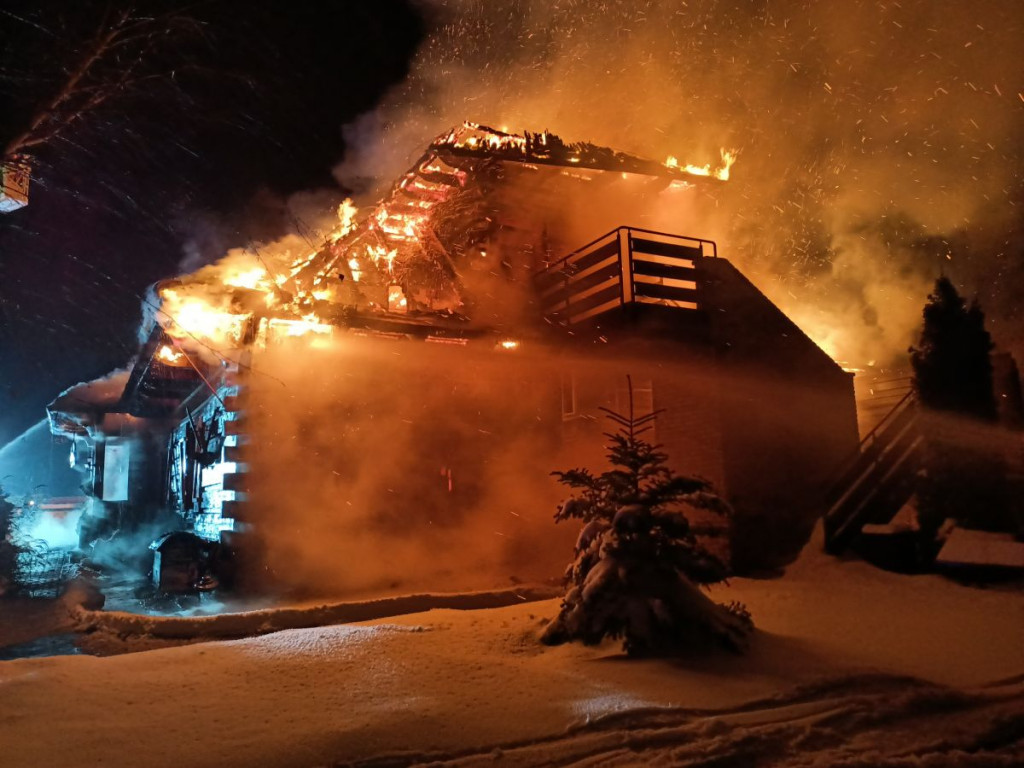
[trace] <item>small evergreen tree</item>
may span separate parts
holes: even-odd
[[[566,572],[568,590],[556,619],[549,625],[541,639],[550,645],[575,640],[594,645],[606,637],[623,638],[625,650],[631,655],[670,653],[698,645],[717,644],[736,651],[744,649],[753,625],[747,611],[737,603],[726,607],[712,602],[701,590],[701,586],[724,581],[727,566],[698,542],[684,510],[688,507],[726,515],[729,509],[704,480],[677,475],[665,464],[667,456],[643,438],[657,412],[635,418],[630,385],[630,412],[627,416],[602,408],[620,430],[605,435],[611,440],[607,455],[613,468],[597,476],[585,468],[553,473],[563,483],[580,493],[562,504],[555,516],[558,522],[579,518],[584,524],[575,547],[575,559]]]
[[[910,349],[913,372],[913,386],[921,404],[936,417],[942,414],[988,422],[997,421],[997,408],[993,387],[993,375],[990,355],[993,345],[984,323],[984,314],[976,301],[968,306],[949,279],[943,275],[936,282],[923,311],[924,322],[919,345]],[[1000,457],[986,455],[930,433],[926,420],[924,456],[917,487],[919,525],[926,537],[932,540],[945,520],[950,519],[969,526],[996,529],[1005,527],[1008,504],[1005,468]]]
[[[12,594],[16,591],[18,585],[19,567],[19,557],[26,550],[14,541],[13,535],[14,515],[15,507],[8,499],[0,487],[0,597]]]

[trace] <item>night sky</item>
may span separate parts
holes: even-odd
[[[223,0],[188,4],[150,3],[143,6],[155,13],[184,8],[190,24],[159,49],[151,68],[175,74],[106,104],[38,154],[28,208],[0,216],[0,446],[43,417],[45,405],[62,389],[124,365],[136,350],[141,298],[150,283],[179,273],[187,243],[198,243],[204,258],[214,259],[227,248],[281,235],[288,224],[283,201],[296,190],[339,189],[330,171],[346,153],[341,127],[375,105],[388,88],[403,80],[425,27],[418,11],[407,2],[273,2],[269,0]],[[46,97],[110,3],[6,0],[0,10],[0,133],[4,143],[21,128],[34,106]]]

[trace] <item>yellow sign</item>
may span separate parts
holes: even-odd
[[[26,160],[16,160],[11,162],[0,164],[0,212],[10,212],[25,207],[28,203],[28,192],[30,180],[30,167]]]

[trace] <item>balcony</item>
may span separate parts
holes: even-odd
[[[702,259],[718,257],[716,244],[711,241],[628,227],[620,227],[600,237],[536,274],[534,278],[544,316],[572,326],[631,304],[657,305],[691,311],[701,309],[698,262]]]

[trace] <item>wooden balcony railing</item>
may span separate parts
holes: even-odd
[[[700,259],[717,257],[717,245],[712,241],[629,227],[620,227],[598,238],[536,274],[534,278],[544,314],[570,324],[575,324],[632,303],[662,305],[691,311],[700,309],[698,263]]]

